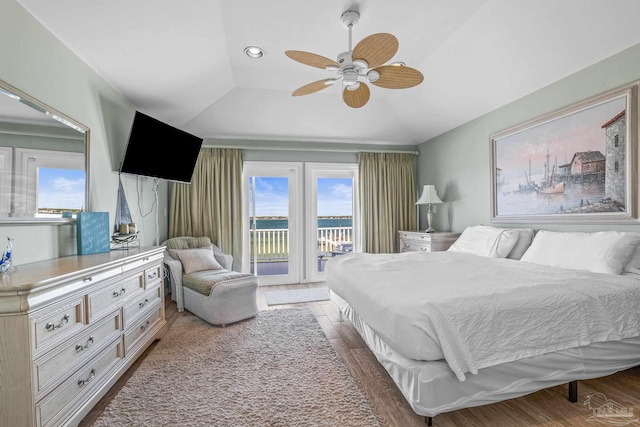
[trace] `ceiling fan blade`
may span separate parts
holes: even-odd
[[[368,87],[365,83],[360,83],[359,88],[351,92],[346,86],[343,90],[343,100],[349,107],[354,108],[359,108],[365,105],[368,101],[370,97],[370,91]]]
[[[338,63],[323,56],[307,52],[294,50],[288,50],[284,52],[288,57],[294,60],[303,64],[308,65],[315,67],[324,69],[328,66],[332,66],[339,67]]]
[[[369,36],[360,41],[354,48],[352,54],[352,60],[365,60],[367,63],[369,68],[377,67],[389,61],[397,52],[399,45],[397,38],[393,35],[388,33],[377,33]]]
[[[309,84],[303,86],[295,90],[292,94],[294,96],[301,96],[306,95],[317,92],[331,85],[335,82],[335,79],[324,79],[322,80],[316,81]]]
[[[380,87],[392,89],[400,89],[413,87],[421,83],[424,79],[424,78],[421,72],[415,69],[404,66],[385,65],[374,69],[381,75],[378,79],[371,83]]]

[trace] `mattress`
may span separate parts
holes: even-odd
[[[476,374],[467,376],[465,381],[459,381],[445,361],[419,361],[405,357],[384,341],[372,328],[367,325],[351,306],[332,291],[331,298],[357,330],[382,366],[386,369],[414,411],[419,415],[432,417],[442,413],[470,407],[480,406],[522,396],[546,388],[574,381],[602,377],[636,366],[640,365],[640,336],[619,341],[601,342],[526,358],[481,369]]]
[[[444,359],[460,381],[482,369],[530,357],[600,342],[617,341],[640,335],[640,283],[636,278],[545,266],[513,260],[482,257],[470,254],[450,252],[410,252],[399,254],[349,254],[328,261],[326,267],[328,287],[348,303],[377,335],[401,355],[409,359],[432,361]]]

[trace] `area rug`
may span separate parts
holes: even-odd
[[[297,303],[319,301],[330,299],[328,287],[324,286],[322,287],[289,290],[267,291],[265,292],[265,296],[267,305],[276,305]]]
[[[368,402],[327,338],[313,314],[306,308],[264,310],[254,318],[224,327],[214,327],[194,316],[186,315],[178,318],[165,336],[148,355],[94,423],[95,427],[132,426],[213,426],[217,427],[312,426],[380,426]]]

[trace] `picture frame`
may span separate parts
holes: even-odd
[[[491,152],[491,223],[586,223],[599,224],[608,223],[621,224],[638,222],[638,82],[634,82],[505,130],[490,136]]]

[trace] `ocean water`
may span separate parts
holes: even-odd
[[[565,192],[561,194],[538,194],[535,192],[527,192],[523,193],[509,189],[498,188],[497,196],[498,214],[503,215],[546,214],[554,214],[587,204],[599,203],[605,196],[605,189],[604,184],[591,183],[583,185],[570,183],[565,186]]]
[[[256,229],[288,229],[288,219],[256,219]],[[346,227],[352,227],[352,218],[319,218],[318,221],[318,227],[321,228]]]

